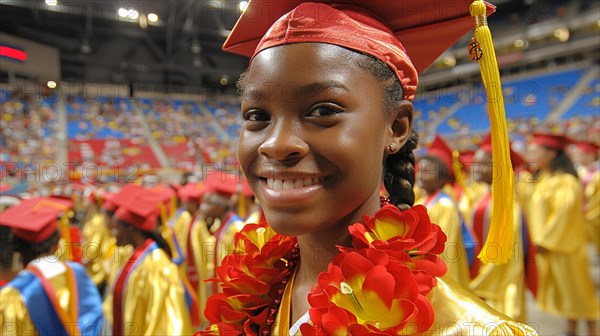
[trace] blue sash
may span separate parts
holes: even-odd
[[[174,245],[176,252],[172,254],[175,256],[171,259],[175,265],[180,266],[185,260],[184,252],[182,251],[181,246],[173,230],[174,225],[178,219],[184,212],[184,208],[182,207],[178,209],[175,215],[171,217],[171,219],[167,221],[167,225],[171,231]]]
[[[32,273],[26,270],[22,271],[16,278],[7,285],[13,287],[19,291],[24,298],[29,314],[38,334],[42,336],[59,335],[68,335],[66,328],[72,329],[76,327],[80,330],[82,336],[87,336],[100,335],[103,321],[102,304],[100,296],[96,287],[89,278],[84,268],[77,263],[67,262],[67,267],[71,267],[74,272],[78,294],[79,302],[79,314],[77,326],[64,326],[46,294],[39,279]]]
[[[450,196],[440,191],[430,202],[429,205],[432,206],[436,203],[443,198],[450,200],[455,206],[457,212],[458,212],[461,228],[461,232],[463,240],[463,244],[465,248],[468,260],[469,267],[472,267],[475,261],[477,249],[477,241],[470,230],[468,228],[461,213],[460,212],[456,203]]]

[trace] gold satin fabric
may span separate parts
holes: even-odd
[[[15,287],[7,286],[0,291],[0,325],[1,335],[6,336],[39,335],[32,321],[26,305],[20,292]],[[65,272],[48,279],[54,289],[56,288],[57,300],[62,309],[68,314],[72,313],[69,303],[71,294],[68,287],[67,273]]]
[[[201,325],[207,322],[204,313],[206,301],[212,293],[213,283],[206,283],[205,280],[215,277],[214,255],[216,246],[215,242],[216,240],[209,231],[205,219],[199,216],[192,224],[190,235],[191,249],[194,255],[198,278],[198,287],[194,289],[198,296],[199,310]]]
[[[91,213],[83,227],[82,232],[82,246],[83,262],[86,267],[87,272],[96,286],[98,286],[108,281],[108,277],[110,271],[106,265],[107,259],[110,259],[115,246],[114,241],[107,226],[108,217],[103,212],[97,209],[92,209],[93,213]]]
[[[444,251],[440,256],[446,263],[448,270],[444,277],[452,278],[465,288],[468,288],[470,280],[468,257],[465,249],[462,235],[459,211],[455,203],[447,197],[440,197],[436,203],[427,205],[428,213],[432,223],[438,224],[447,236],[447,240]],[[427,198],[422,198],[414,204],[424,204]]]
[[[129,335],[193,335],[188,308],[185,299],[184,289],[177,266],[172,263],[170,259],[162,249],[155,249],[130,274],[123,290],[123,312],[124,334]],[[103,304],[105,317],[112,329],[113,313],[113,293],[109,292]]]
[[[532,241],[537,245],[542,247],[546,251],[539,251],[537,260],[539,277],[537,300],[538,307],[546,312],[570,319],[597,319],[600,313],[600,309],[589,271],[587,239],[582,209],[582,189],[579,181],[574,176],[564,173],[551,173],[543,172],[536,180],[528,176],[518,183],[519,196],[531,231]]]
[[[450,279],[445,280],[437,278],[437,286],[433,288],[428,297],[432,304],[435,315],[435,319],[431,328],[422,335],[467,336],[534,336],[538,334],[530,326],[513,321],[508,317],[495,311],[478,298],[464,289],[458,284]],[[283,295],[281,306],[274,324],[273,335],[284,336],[289,335],[281,331],[280,326],[285,324],[285,319],[289,320],[289,309],[284,308],[291,306],[291,295]],[[291,282],[286,287],[286,293],[290,286]],[[279,312],[288,312],[287,315]]]
[[[492,263],[482,264],[476,277],[470,282],[469,287],[474,294],[481,298],[493,308],[498,311],[520,322],[526,322],[525,269],[525,259],[523,241],[521,208],[515,203],[513,208],[514,210],[514,221],[515,243],[513,251],[513,257],[505,264],[497,265]],[[486,216],[485,221],[489,222],[490,218]]]
[[[584,192],[584,215],[588,236],[590,240],[594,245],[596,249],[596,253],[600,255],[600,171],[596,171],[592,176],[590,181],[585,185]]]
[[[462,215],[465,222],[468,228],[472,229],[473,225],[472,221],[472,217],[477,205],[479,204],[480,200],[490,192],[490,187],[486,183],[478,182],[473,182],[468,184],[464,188],[463,193],[458,203],[459,210]]]

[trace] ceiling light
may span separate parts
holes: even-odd
[[[524,45],[525,44],[523,40],[522,39],[518,39],[516,40],[515,40],[513,44],[514,46],[514,47],[518,48],[522,48]]]
[[[45,0],[45,4],[48,6],[55,7],[58,5],[58,0]]]
[[[456,60],[454,56],[446,56],[448,57],[444,57],[442,61],[444,65],[448,66],[449,67],[454,67],[456,64]]]
[[[154,13],[149,13],[147,17],[150,22],[154,23],[158,22],[158,15]]]
[[[558,39],[561,42],[565,42],[569,40],[570,34],[569,30],[568,29],[563,27],[564,28],[559,28],[554,31],[554,37]]]
[[[124,18],[132,20],[137,20],[139,17],[139,13],[137,10],[133,9],[126,9],[122,7],[118,9],[118,15],[122,18]]]
[[[191,44],[190,49],[191,53],[196,55],[200,53],[202,48],[201,45],[198,40],[194,39]]]
[[[47,83],[47,87],[51,89],[53,89],[57,87],[57,83],[54,81],[48,81]]]
[[[246,1],[240,1],[239,6],[239,10],[242,12],[244,12],[246,9],[248,5],[248,2]]]

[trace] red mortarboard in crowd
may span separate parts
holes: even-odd
[[[564,135],[547,133],[532,133],[533,138],[530,142],[547,147],[557,150],[564,150],[571,142],[568,137]]]
[[[448,169],[452,169],[453,162],[452,157],[452,150],[448,143],[440,136],[436,135],[435,139],[430,145],[427,150],[427,155],[433,156],[441,160],[445,164],[447,165]]]
[[[331,1],[325,0],[303,3],[299,0],[252,0],[248,5],[223,46],[225,51],[251,57],[260,51],[272,47],[285,44],[309,42],[326,43],[342,46],[377,58],[385,62],[396,74],[401,81],[406,99],[412,100],[417,87],[418,75],[467,32],[473,28],[472,18],[469,11],[471,0],[401,1],[367,1],[361,0]],[[487,4],[487,16],[495,10],[494,6]]]
[[[21,203],[6,210],[0,216],[0,225],[12,228],[15,235],[24,240],[33,243],[40,243],[52,236],[57,229],[57,221],[60,215],[65,213],[72,208],[72,202],[65,200],[61,200],[49,198],[34,198],[25,200]]]
[[[201,199],[207,188],[206,188],[205,184],[201,183],[188,183],[181,187],[178,191],[178,196],[181,201],[185,201],[194,200],[198,201]]]
[[[520,154],[513,150],[512,145],[510,148],[510,157],[512,166],[515,170],[521,166],[526,162],[525,160]],[[480,149],[488,153],[492,154],[492,143],[491,134],[488,134],[482,141],[479,146]]]
[[[159,212],[159,204],[164,201],[162,196],[158,193],[147,190],[143,190],[129,197],[120,205],[115,213],[115,217],[122,221],[139,229],[148,232],[152,231],[157,227]]]
[[[579,149],[584,152],[595,154],[597,154],[600,149],[600,147],[598,144],[591,141],[586,141],[583,140],[575,142],[575,146]]]

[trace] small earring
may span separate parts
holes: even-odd
[[[388,146],[390,152],[394,153],[397,149],[397,148],[395,143],[390,143]]]

